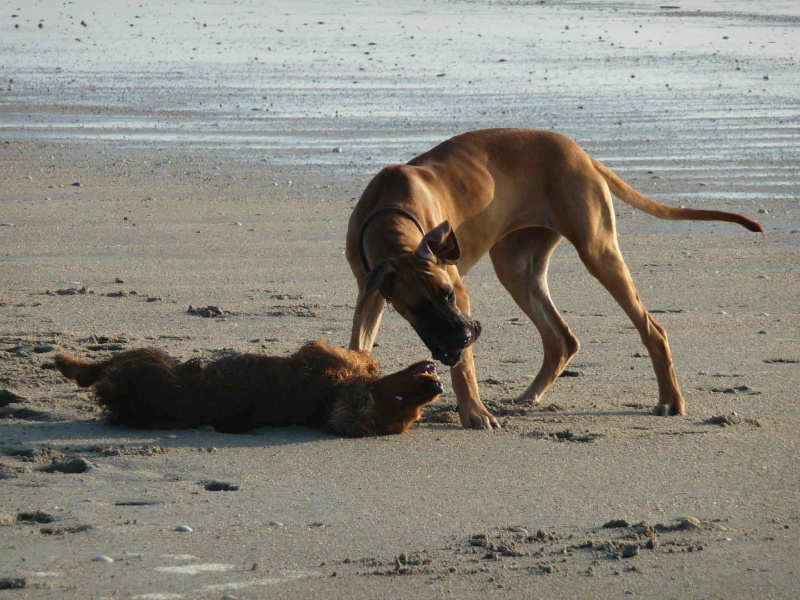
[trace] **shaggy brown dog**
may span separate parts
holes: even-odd
[[[258,427],[298,425],[322,428],[351,437],[402,433],[420,418],[422,406],[435,400],[443,390],[432,361],[421,361],[401,371],[381,377],[378,364],[369,354],[329,346],[323,342],[312,342],[288,357],[274,357],[252,354],[237,354],[204,364],[196,358],[182,364],[159,349],[145,348],[121,352],[105,360],[87,361],[64,354],[57,354],[54,361],[62,374],[82,387],[94,386],[97,402],[107,411],[112,422],[138,428],[189,428],[210,425],[222,432],[240,432]]]

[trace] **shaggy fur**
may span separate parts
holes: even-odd
[[[378,364],[369,354],[329,346],[323,342],[313,342],[288,357],[274,357],[252,354],[237,354],[205,364],[197,359],[181,363],[159,349],[145,348],[121,352],[101,361],[87,361],[64,354],[55,355],[55,363],[62,374],[82,387],[94,387],[97,403],[106,410],[112,422],[138,428],[189,428],[210,425],[222,432],[240,432],[258,427],[298,425],[315,427],[352,437],[402,433],[420,418],[422,406],[435,400],[443,390],[432,361],[422,361],[394,374],[381,377]]]

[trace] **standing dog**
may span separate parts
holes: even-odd
[[[741,215],[719,211],[667,207],[641,195],[567,137],[551,132],[520,129],[489,129],[458,135],[405,164],[388,166],[370,181],[350,217],[346,255],[357,282],[359,293],[355,309],[350,349],[371,351],[387,299],[412,326],[437,359],[450,367],[462,426],[478,428],[498,427],[497,421],[480,402],[471,346],[480,333],[480,325],[470,317],[470,303],[461,278],[488,252],[499,280],[540,332],[545,354],[540,371],[518,400],[537,403],[579,349],[579,343],[551,301],[546,278],[550,255],[564,236],[576,247],[586,268],[604,285],[635,325],[649,353],[658,382],[659,402],[654,412],[660,415],[685,415],[685,405],[677,383],[665,331],[645,309],[618,247],[611,193],[635,208],[662,219],[726,221],[739,224],[751,231],[763,231],[759,224]]]
[[[402,433],[420,418],[422,407],[437,398],[442,390],[433,361],[422,361],[394,374],[380,376],[378,364],[367,354],[329,346],[321,341],[306,345],[289,357],[274,357],[252,354],[236,354],[205,364],[196,359],[180,363],[158,348],[144,348],[120,352],[105,360],[88,362],[62,353],[55,356],[55,363],[62,374],[82,387],[93,386],[98,404],[108,412],[111,421],[136,428],[190,428],[209,425],[222,432],[235,433],[263,426],[299,425],[322,428],[351,437]]]

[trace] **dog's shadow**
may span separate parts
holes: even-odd
[[[6,441],[0,451],[6,454],[13,453],[19,447],[47,446],[56,450],[74,453],[91,452],[103,453],[109,450],[120,447],[192,449],[210,451],[214,449],[259,447],[266,448],[345,440],[352,442],[358,441],[318,429],[299,426],[275,427],[263,427],[239,433],[221,433],[210,427],[191,429],[137,429],[109,423],[103,419],[65,420],[0,422],[0,439]],[[367,440],[380,438],[362,438]]]

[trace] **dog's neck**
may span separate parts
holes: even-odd
[[[378,216],[383,213],[391,212],[399,214],[403,216],[414,223],[424,238],[425,233],[424,228],[416,217],[408,211],[402,208],[395,206],[385,206],[373,210],[364,220],[359,231],[358,241],[361,260],[362,264],[367,272],[371,270],[366,255],[364,247],[364,235],[369,224]]]

